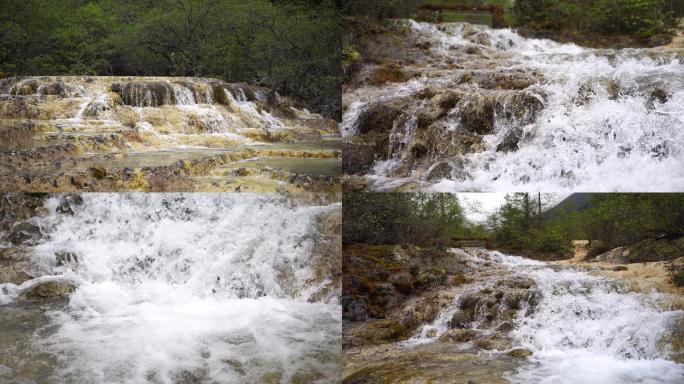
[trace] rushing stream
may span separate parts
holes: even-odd
[[[0,382],[26,382],[133,383],[225,383],[262,382],[323,383],[336,382],[339,372],[341,312],[336,291],[339,287],[328,266],[336,259],[324,252],[326,241],[339,241],[338,235],[325,234],[318,223],[341,209],[339,204],[319,205],[272,195],[192,194],[84,194],[82,204],[73,207],[73,215],[65,213],[59,195],[46,200],[47,214],[32,218],[44,234],[29,247],[31,262],[48,274],[20,284],[0,284],[0,309],[2,333],[11,334],[8,347],[0,352]],[[72,282],[77,287],[64,304],[40,304],[41,311],[21,297],[33,284],[51,280]],[[14,324],[24,318],[38,318],[44,310],[47,319],[33,332]],[[66,255],[66,261],[56,261],[56,255]]]
[[[374,106],[403,100],[400,109],[403,113],[395,117],[389,135],[389,158],[376,160],[374,167],[366,173],[371,183],[370,189],[391,190],[409,182],[416,183],[418,188],[434,191],[554,191],[573,190],[610,191],[679,191],[684,185],[684,70],[682,52],[660,48],[609,50],[587,49],[571,44],[561,44],[546,40],[524,38],[509,29],[497,29],[460,23],[433,24],[408,21],[403,24],[405,39],[428,47],[423,53],[405,60],[402,69],[418,74],[408,81],[352,88],[345,96],[349,101],[342,127],[344,137],[360,135],[359,128]],[[419,95],[429,88],[461,92],[460,100],[451,106],[428,128],[421,128],[415,118],[430,106]],[[492,127],[475,135],[468,123],[477,113],[492,120]],[[477,148],[460,153],[453,135],[477,136]],[[406,106],[405,98],[415,98],[412,105]],[[520,85],[520,78],[531,83]]]
[[[616,282],[588,274],[569,267],[560,267],[498,252],[472,248],[454,251],[482,269],[490,272],[500,269],[502,278],[491,277],[484,283],[474,283],[454,299],[453,305],[445,308],[433,323],[425,325],[417,335],[405,343],[407,348],[435,341],[450,328],[449,321],[463,309],[463,300],[470,295],[500,286],[499,280],[532,280],[534,292],[518,310],[511,333],[515,348],[525,348],[533,353],[518,371],[504,375],[512,383],[538,383],[561,384],[592,383],[606,384],[653,383],[684,383],[684,365],[673,362],[669,357],[672,328],[684,315],[682,310],[673,310],[668,306],[667,295],[656,293],[639,293],[631,292]],[[497,321],[490,322],[482,312],[467,327],[488,332],[500,325]],[[506,294],[498,312],[506,312]]]

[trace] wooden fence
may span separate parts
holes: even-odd
[[[492,17],[492,27],[497,28],[501,28],[505,27],[504,16],[504,11],[502,7],[493,5],[464,5],[442,4],[424,4],[419,7],[420,10],[440,13],[444,11],[472,12],[491,13]]]
[[[477,247],[484,248],[493,248],[493,243],[492,239],[486,238],[464,238],[452,237],[450,243],[451,246],[455,248]]]

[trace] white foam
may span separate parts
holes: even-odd
[[[505,377],[512,383],[534,383],[565,384],[592,383],[607,384],[666,383],[670,384],[681,383],[684,378],[684,365],[670,360],[670,331],[684,315],[684,311],[671,309],[662,304],[667,295],[654,292],[649,294],[630,292],[616,282],[569,268],[551,268],[546,263],[482,249],[452,250],[465,260],[477,263],[492,263],[506,267],[511,275],[534,280],[541,293],[541,299],[531,312],[517,316],[515,329],[511,333],[517,346],[529,349],[533,354],[519,370]],[[454,300],[453,305],[443,310],[432,327],[443,333],[457,308],[458,300]],[[417,335],[417,340],[425,339],[424,335]],[[472,289],[483,289],[483,285]]]
[[[46,204],[52,212],[40,222],[47,238],[35,248],[35,262],[79,280],[78,289],[71,295],[67,310],[48,313],[51,323],[57,326],[56,333],[46,339],[36,341],[37,346],[58,356],[61,368],[54,379],[77,382],[130,383],[152,382],[173,383],[184,375],[194,375],[210,382],[257,382],[270,374],[287,383],[295,377],[317,383],[336,382],[338,373],[341,331],[341,309],[338,303],[308,303],[309,298],[326,283],[313,284],[316,274],[310,261],[314,239],[313,218],[324,211],[339,209],[341,205],[292,207],[281,198],[273,195],[189,194],[83,194],[84,203],[72,216],[55,213],[56,199]],[[54,254],[57,250],[78,254],[79,264],[73,272],[68,266],[56,267]]]
[[[482,26],[466,27],[488,37],[489,44],[482,46],[486,54],[500,60],[500,67],[540,72],[545,80],[529,89],[544,100],[544,107],[533,124],[523,127],[530,138],[521,141],[519,151],[504,153],[495,149],[512,127],[504,118],[496,118],[494,134],[483,137],[487,147],[484,152],[466,155],[467,181],[445,180],[423,187],[429,191],[582,191],[679,191],[684,187],[684,117],[684,66],[674,55],[654,50],[627,49],[621,50],[593,50],[546,40],[525,38],[510,29],[497,30]],[[353,92],[354,97],[343,117],[342,129],[345,136],[355,135],[358,117],[371,100],[403,96],[423,87],[440,83],[439,78],[416,78],[407,83],[397,83],[379,87],[366,87]],[[413,32],[432,42],[432,50],[448,59],[452,45],[476,44],[464,32],[467,24],[459,23],[437,25],[410,21],[408,25]],[[372,188],[383,191],[392,179],[388,170],[377,167],[372,179]],[[576,100],[579,88],[590,83],[595,93],[585,104]],[[665,103],[648,101],[653,87],[660,87],[670,95]],[[612,81],[619,85],[619,98],[614,100],[605,85]],[[453,130],[460,123],[453,120]]]

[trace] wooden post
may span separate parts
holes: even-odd
[[[542,193],[538,192],[538,211],[539,229],[543,228],[542,227],[542,218],[541,205],[542,207],[541,200],[541,194]]]
[[[495,28],[501,28],[505,27],[505,22],[503,16],[503,9],[499,6],[492,6],[492,14],[493,18],[492,27]]]

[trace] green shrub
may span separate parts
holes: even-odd
[[[623,0],[625,1],[599,0],[592,9],[592,15],[595,20],[595,30],[608,33],[622,33],[632,35],[638,37],[649,37],[666,31],[674,26],[674,19],[669,13],[665,12],[664,0]]]
[[[548,30],[559,31],[564,30],[622,35],[628,35],[639,38],[646,38],[659,34],[668,33],[675,25],[675,19],[670,9],[670,3],[663,0],[516,0],[512,9],[514,14],[517,25],[539,30]]]
[[[684,286],[684,269],[682,269],[674,275],[673,279],[673,283],[677,286],[679,287]]]
[[[428,287],[443,284],[445,283],[447,275],[446,271],[444,267],[435,263],[428,263],[430,264],[425,264],[418,267],[416,279],[420,285],[424,287]]]
[[[345,77],[349,75],[355,62],[359,62],[362,60],[362,56],[354,47],[350,45],[345,43],[342,50],[342,59],[343,57],[342,67],[343,73]]]
[[[350,16],[362,16],[376,19],[397,18],[408,17],[417,7],[421,1],[419,0],[347,0],[343,2],[343,14]]]
[[[561,232],[553,228],[546,228],[533,234],[532,243],[532,250],[539,252],[546,252],[560,254],[568,253],[569,247],[569,242]]]

